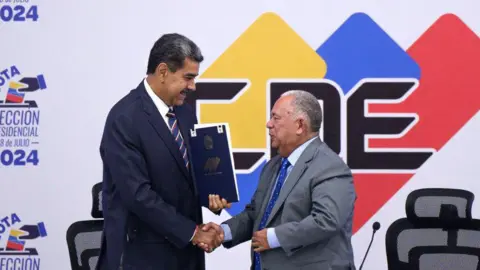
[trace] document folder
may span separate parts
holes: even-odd
[[[213,124],[196,124],[191,132],[190,141],[191,166],[192,168],[200,198],[201,205],[208,208],[209,201],[208,198],[209,194],[216,194],[223,198],[229,202],[239,202],[239,196],[232,151],[229,127],[228,123],[217,123]]]

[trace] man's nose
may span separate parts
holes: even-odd
[[[269,120],[268,122],[267,120],[266,126],[269,130],[270,129],[274,126],[271,124],[271,120]]]
[[[187,88],[191,91],[196,91],[196,85],[194,81],[192,80],[187,86]]]

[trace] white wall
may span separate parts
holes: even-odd
[[[26,98],[37,101],[40,117],[38,131],[39,137],[30,139],[39,143],[22,148],[1,146],[0,151],[24,149],[28,153],[33,149],[38,150],[39,165],[16,166],[0,164],[0,219],[16,213],[21,221],[11,226],[17,229],[26,224],[45,223],[48,236],[27,242],[25,247],[35,247],[38,251],[42,269],[70,269],[65,234],[69,225],[75,221],[89,218],[91,205],[90,192],[92,185],[102,180],[102,166],[98,150],[106,114],[112,105],[140,82],[145,73],[149,50],[156,39],[163,33],[179,32],[193,39],[202,49],[206,60],[201,67],[202,72],[208,69],[259,16],[268,11],[276,13],[314,50],[324,43],[337,28],[353,13],[364,12],[383,28],[403,49],[407,49],[444,13],[454,13],[476,34],[480,34],[479,4],[478,0],[404,1],[347,0],[341,1],[229,1],[112,1],[30,0],[25,6],[37,5],[39,18],[36,22],[0,22],[0,71],[15,65],[21,74],[7,81],[17,81],[24,77],[44,75],[48,89],[26,94]],[[371,236],[371,226],[374,221],[380,221],[382,225],[363,269],[386,270],[384,235],[386,228],[393,220],[404,215],[404,200],[411,190],[424,187],[448,187],[465,188],[477,193],[480,189],[477,182],[478,153],[480,149],[480,115],[474,112],[471,119],[460,125],[454,136],[417,171],[415,175],[378,210],[353,237],[356,265],[359,266]],[[207,270],[246,269],[249,265],[249,242],[229,251],[222,248],[207,256]],[[205,210],[205,221],[220,222],[230,217],[226,212],[218,217]],[[6,228],[4,233],[0,225],[0,247],[4,249],[10,229]],[[445,110],[453,114],[462,109],[463,104],[453,104]],[[4,99],[8,89],[7,84],[0,86],[0,100]],[[0,269],[6,269],[5,263],[9,256],[0,254]],[[251,59],[251,65],[265,65],[266,70],[277,68]],[[474,217],[480,215],[478,201],[473,206]],[[472,97],[473,107],[478,113],[480,104]],[[0,107],[0,111],[22,110]],[[0,112],[0,128],[8,126],[1,121]],[[7,228],[8,219],[0,221]],[[0,8],[5,5],[20,5],[0,3]],[[232,77],[240,74],[227,74]]]

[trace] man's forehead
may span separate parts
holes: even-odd
[[[198,69],[199,67],[199,63],[190,59],[191,58],[186,58],[183,63],[183,67],[186,69]]]
[[[197,65],[191,65],[185,64],[181,70],[180,70],[183,74],[185,76],[190,77],[194,77],[198,76],[199,70],[199,66]]]
[[[286,111],[290,110],[292,106],[291,105],[291,99],[288,95],[287,97],[282,97],[279,99],[277,101],[272,109],[272,111],[274,110],[278,111],[283,110],[281,111]]]
[[[291,111],[288,105],[289,104],[278,104],[278,107],[276,104],[272,110],[272,114],[279,115],[285,115],[289,113]]]

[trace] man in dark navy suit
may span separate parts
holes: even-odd
[[[197,122],[194,112],[184,103],[187,93],[195,90],[195,79],[199,71],[199,65],[204,59],[198,47],[190,39],[178,34],[165,34],[157,41],[151,50],[148,63],[147,76],[138,86],[113,106],[108,115],[100,147],[100,151],[104,169],[103,178],[103,207],[105,223],[97,269],[104,270],[130,269],[200,270],[205,269],[204,251],[210,252],[223,241],[223,235],[214,230],[201,230],[203,225],[202,214],[197,191],[189,163],[189,131]],[[220,210],[231,205],[215,196],[210,196],[210,210],[218,214]]]

